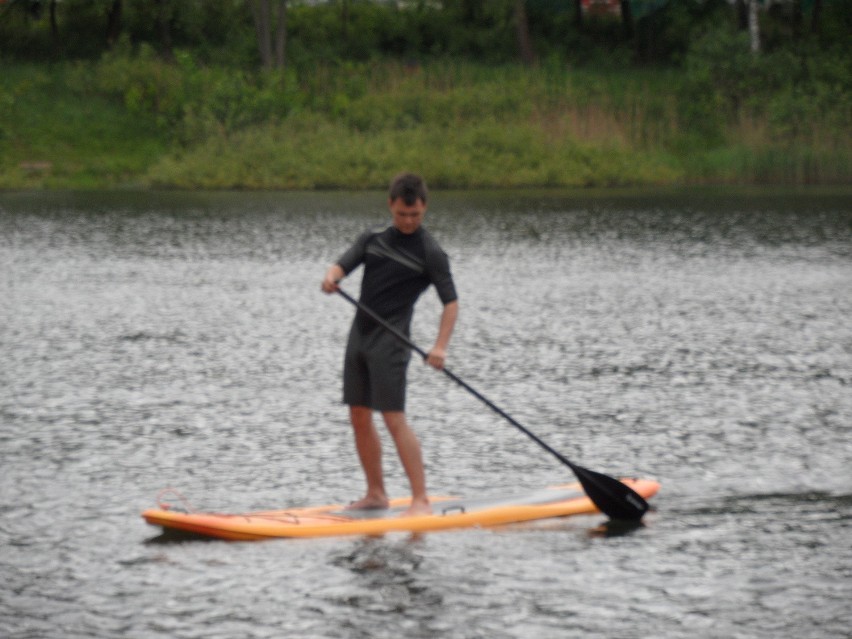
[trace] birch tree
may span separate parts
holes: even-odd
[[[523,63],[528,66],[535,64],[536,56],[532,44],[530,33],[529,22],[524,0],[515,0],[514,9],[514,18],[516,31],[516,35],[520,56]]]
[[[760,39],[758,8],[758,0],[748,0],[748,29],[750,38],[751,50],[753,54],[758,54],[761,48]]]

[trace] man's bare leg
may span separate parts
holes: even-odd
[[[372,418],[372,409],[360,406],[351,406],[350,411],[350,418],[353,428],[357,451],[364,472],[368,490],[363,498],[349,505],[348,509],[371,508],[388,508],[388,500],[383,481],[382,456],[382,450],[380,438]]]
[[[392,411],[382,413],[386,425],[394,441],[401,461],[410,483],[412,496],[411,505],[401,516],[424,514],[430,514],[432,510],[426,490],[425,473],[420,444],[414,432],[408,424],[404,412]]]

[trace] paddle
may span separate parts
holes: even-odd
[[[639,521],[650,506],[639,494],[623,483],[612,477],[576,465],[448,369],[443,367],[442,371],[452,380],[477,398],[572,470],[590,499],[601,511],[613,520]],[[338,288],[340,295],[368,315],[380,325],[424,358],[429,355],[402,333],[359,301],[352,297],[342,289]]]

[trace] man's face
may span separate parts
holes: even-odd
[[[405,234],[412,234],[421,226],[426,209],[426,204],[419,198],[411,205],[406,204],[402,198],[398,198],[393,200],[389,200],[389,206],[393,220],[393,225],[401,232]]]

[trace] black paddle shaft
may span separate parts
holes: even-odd
[[[576,465],[459,377],[446,368],[441,371],[457,384],[469,392],[556,458],[562,463],[570,468],[577,477],[589,498],[604,513],[612,519],[639,521],[649,507],[646,500],[628,486],[614,478]],[[428,353],[418,346],[408,337],[387,322],[376,313],[338,287],[339,294],[424,358],[428,358]]]

